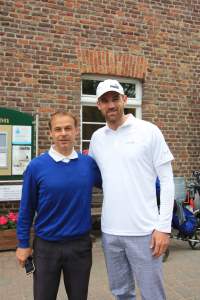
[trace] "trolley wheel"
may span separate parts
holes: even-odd
[[[194,250],[197,244],[197,242],[189,241],[188,242],[190,247]],[[191,236],[191,239],[195,239],[196,241],[197,237],[196,232]]]
[[[188,240],[189,245],[193,250],[198,249],[196,247],[199,243],[200,245],[200,232],[198,229],[191,237],[191,239],[198,240],[197,242],[195,241],[190,241]]]

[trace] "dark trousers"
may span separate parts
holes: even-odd
[[[35,265],[35,270],[33,279],[34,285],[34,300],[56,300],[61,276],[61,272],[63,272],[64,283],[67,295],[69,300],[87,300],[89,279],[92,262],[92,243],[89,234],[75,239],[59,242],[49,242],[36,237],[34,241],[34,252],[33,256]]]

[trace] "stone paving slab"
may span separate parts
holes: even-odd
[[[186,242],[173,240],[171,240],[170,253],[168,260],[164,264],[164,271],[167,300],[200,300],[200,250],[192,250]],[[24,270],[19,267],[15,258],[15,253],[11,251],[0,252],[0,300],[32,300],[32,277],[26,276]],[[101,241],[99,237],[93,245],[93,264],[90,282],[88,300],[113,300],[114,298],[109,291],[106,271],[104,259],[101,247]],[[61,283],[57,300],[67,300],[65,293],[63,283]],[[138,291],[138,300],[141,300]]]

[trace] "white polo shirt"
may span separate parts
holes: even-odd
[[[89,153],[96,161],[101,171],[103,182],[103,189],[104,197],[102,211],[102,218],[101,223],[103,232],[110,234],[131,236],[130,235],[138,236],[150,234],[156,227],[159,228],[159,221],[163,230],[167,232],[171,223],[171,215],[166,221],[166,215],[164,220],[159,219],[156,197],[155,183],[157,174],[156,168],[174,159],[170,151],[159,128],[151,123],[136,118],[132,115],[129,115],[126,121],[117,130],[113,130],[106,126],[98,130],[93,134],[90,145]]]

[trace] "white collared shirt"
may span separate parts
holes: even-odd
[[[168,147],[160,130],[154,124],[141,120],[137,119],[133,116],[129,115],[125,122],[114,131],[107,125],[99,129],[93,134],[90,144],[89,153],[96,161],[102,174],[104,198],[102,212],[102,231],[109,234],[126,235],[130,235],[137,236],[149,234],[155,229],[165,232],[170,232],[171,228],[171,219],[173,203],[173,178],[171,170],[171,163],[173,156]],[[163,178],[166,174],[171,186],[164,185],[160,190],[165,191],[167,188],[167,192],[161,194],[161,213],[159,216],[157,207],[156,196],[155,183],[157,175]],[[166,164],[167,172],[159,171]]]
[[[70,155],[66,156],[63,155],[54,149],[54,146],[52,145],[48,153],[49,153],[50,156],[57,162],[62,161],[66,163],[68,163],[70,160],[78,158],[78,154],[77,153],[74,149],[74,147]]]

